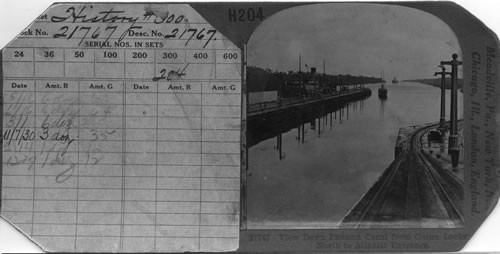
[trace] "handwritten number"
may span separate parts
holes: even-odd
[[[189,63],[187,63],[181,71],[180,67],[178,70],[170,70],[167,75],[166,69],[161,69],[160,72],[161,75],[158,77],[153,77],[153,81],[156,81],[164,79],[168,80],[177,79],[181,77],[186,75],[186,70],[189,65]]]
[[[15,122],[15,121],[17,117],[16,115],[12,115],[9,120],[7,126],[7,127],[11,127],[14,126]]]
[[[177,38],[177,39],[181,40],[186,32],[191,33],[191,34],[185,43],[186,47],[194,38],[198,40],[202,40],[206,38],[206,36],[210,36],[202,48],[206,48],[208,44],[212,41],[216,40],[214,37],[217,30],[211,29],[207,30],[206,28],[198,29],[196,28],[184,29],[178,38],[179,28],[175,28],[168,34],[164,35],[164,38],[168,39],[172,38],[173,39]],[[80,46],[85,39],[92,30],[91,36],[92,39],[96,39],[100,37],[100,27],[95,28],[93,32],[92,27],[88,26],[77,26],[71,30],[71,32],[68,36],[68,31],[71,29],[67,26],[62,26],[57,33],[52,36],[55,38],[65,38],[69,40],[74,37],[77,32],[85,30],[84,34],[80,39],[78,46]],[[103,30],[110,31],[102,44],[105,45],[110,40],[112,36],[118,28],[118,26],[108,26]],[[118,42],[121,42],[127,35],[129,31],[133,31],[135,29],[141,29],[143,26],[136,26],[133,24],[118,38]]]
[[[106,130],[100,132],[95,129],[90,129],[92,137],[93,135],[92,141],[103,140],[107,140],[109,135],[111,135],[117,131],[115,130],[110,130],[106,129]]]
[[[95,31],[92,33],[91,38],[94,39],[98,38],[100,34],[100,27],[97,27]]]
[[[212,39],[215,40],[214,35],[215,37],[216,31],[217,30],[212,29],[210,30],[209,31],[208,29],[207,34],[211,34],[211,35],[204,45],[203,49],[204,48],[206,48],[206,47],[211,40],[212,42]]]
[[[116,30],[117,30],[118,26],[107,26],[105,29],[105,31],[112,30],[107,37],[104,42],[103,45],[107,43]]]
[[[64,170],[60,173],[57,175],[55,179],[57,183],[62,183],[69,179],[74,173],[74,170],[76,165],[75,163],[71,163],[68,168]]]
[[[92,148],[92,145],[89,145],[88,149],[86,153],[87,155],[86,164],[89,165],[97,165],[104,157],[103,155],[99,156],[91,156],[91,153],[98,154],[102,152],[100,148],[99,150],[98,148],[94,150],[90,149]]]
[[[174,22],[177,24],[184,20],[184,16],[182,15],[181,15],[177,17]]]
[[[42,134],[45,136],[42,136],[41,134],[40,139],[45,140],[47,139],[49,135],[48,133],[48,129],[47,127],[43,127]]]
[[[91,131],[91,134],[93,137],[92,141],[94,141],[98,140],[97,131],[98,130],[93,129],[89,130]]]
[[[186,41],[185,46],[189,45],[188,44],[195,35],[197,31],[197,29],[189,29],[186,31],[191,32],[192,32],[192,33],[188,40]]]
[[[202,34],[205,29],[206,28],[204,28],[200,30],[196,36],[196,39],[201,40],[205,37],[205,36],[206,35]]]
[[[176,19],[175,14],[171,14],[168,12],[166,12],[166,14],[161,16],[161,17],[156,15],[154,12],[147,12],[143,15],[143,19],[145,20],[149,20],[149,19],[154,16],[155,17],[153,21],[156,24],[166,23],[170,23],[173,21],[177,24],[185,20],[185,18],[183,15],[179,15]]]
[[[175,38],[179,30],[176,28],[172,30],[171,34],[169,34],[165,35],[165,38]]]
[[[202,40],[206,38],[208,36],[210,36],[206,42],[205,43],[203,48],[207,48],[205,47],[212,41],[217,40],[214,38],[216,31],[217,30],[212,29],[208,30],[205,28],[199,29],[195,28],[185,29],[183,31],[180,35],[181,36],[177,37],[179,30],[180,29],[176,28],[172,30],[170,34],[165,35],[164,38],[176,38],[180,40],[184,37],[183,36],[187,31],[187,33],[191,33],[188,39],[186,40],[185,45],[186,46],[194,39],[198,40]]]
[[[63,37],[67,37],[67,32],[69,29],[69,27],[68,26],[64,26],[59,29],[59,33],[54,34],[54,36],[52,37],[56,38]]]
[[[72,38],[76,31],[78,30],[79,26],[76,26],[73,30],[69,35],[67,38],[68,39]]]
[[[85,34],[84,35],[81,39],[78,45],[79,47],[84,40],[90,31],[91,27],[80,27],[80,31],[82,30],[86,30]]]
[[[183,32],[179,37],[179,39],[182,39],[182,36],[186,33],[186,29],[185,28]]]
[[[156,81],[161,80],[166,78],[166,69],[161,69],[160,74],[160,76],[158,77],[153,77],[153,79],[151,80]]]

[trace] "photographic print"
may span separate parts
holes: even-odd
[[[248,124],[247,144],[248,154],[248,194],[248,229],[347,228],[446,228],[463,226],[462,204],[463,200],[463,113],[462,66],[443,62],[461,58],[461,50],[456,36],[444,22],[427,13],[411,8],[378,4],[340,3],[332,4],[326,3],[295,7],[279,12],[263,22],[252,35],[247,46],[248,54],[247,80],[248,102],[247,112]]]

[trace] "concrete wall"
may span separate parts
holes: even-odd
[[[249,95],[249,104],[253,104],[266,102],[270,102],[277,101],[277,97],[278,95],[277,91],[264,91],[262,92],[250,92]]]

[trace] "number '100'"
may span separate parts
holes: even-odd
[[[118,56],[117,52],[112,52],[104,51],[103,54],[104,54],[104,58],[117,58],[117,54]]]

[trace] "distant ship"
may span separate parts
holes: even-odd
[[[383,84],[381,84],[380,88],[378,90],[378,97],[381,99],[386,99],[388,94],[388,90],[385,88]]]
[[[395,84],[399,82],[395,76],[392,81],[393,84]]]

